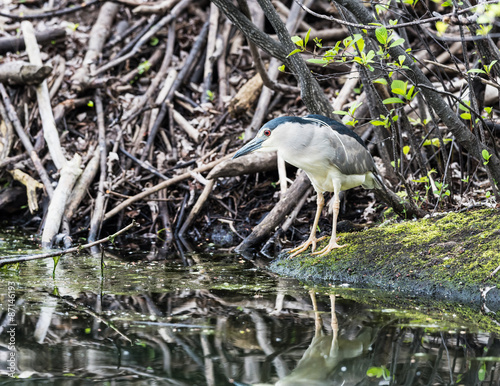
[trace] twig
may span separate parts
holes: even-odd
[[[151,165],[137,158],[129,152],[124,149],[123,147],[119,146],[118,149],[126,156],[134,162],[136,163],[142,168],[162,179],[164,180],[168,180],[168,177],[161,173],[158,169]],[[110,141],[110,143],[114,145],[116,141]]]
[[[51,200],[49,206],[46,216],[46,220],[42,235],[42,247],[46,248],[51,247],[54,236],[58,233],[63,217],[67,201],[72,191],[76,181],[82,172],[80,167],[81,161],[81,157],[79,154],[75,154],[71,160],[72,161],[67,162],[61,170],[61,175]]]
[[[157,133],[167,113],[169,105],[172,100],[176,90],[180,87],[190,70],[192,64],[195,60],[202,48],[207,36],[209,27],[209,22],[207,21],[200,32],[187,58],[185,59],[183,67],[173,82],[161,106],[161,108],[150,130],[149,136],[142,154],[141,160],[144,160],[154,142]]]
[[[39,66],[21,61],[15,61],[13,62],[8,62],[0,65],[0,82],[13,85],[26,84],[31,85],[40,83],[49,76],[52,70],[51,66]]]
[[[62,149],[52,110],[48,88],[46,79],[36,86],[37,101],[39,108],[39,112],[42,123],[44,136],[51,156],[54,163],[58,169],[63,168],[67,162]],[[22,21],[21,26],[30,63],[39,66],[43,66],[40,52],[32,24],[28,21]]]
[[[178,0],[166,0],[159,2],[154,2],[150,5],[144,4],[139,5],[131,11],[135,14],[163,14],[167,12]]]
[[[489,278],[491,278],[496,275],[496,272],[497,274],[499,270],[500,272],[500,264],[497,268],[490,273]]]
[[[44,185],[40,183],[33,178],[29,175],[18,169],[13,170],[9,171],[13,178],[18,181],[25,185],[26,189],[27,197],[28,201],[28,205],[31,215],[38,210],[38,205],[37,198],[36,189],[43,189]]]
[[[247,251],[253,248],[267,237],[276,228],[276,224],[280,224],[283,220],[292,210],[296,205],[298,201],[306,192],[309,189],[310,185],[307,175],[302,171],[287,191],[286,195],[280,199],[271,212],[255,227],[250,235],[241,243],[237,246],[236,251],[239,252]]]
[[[333,110],[336,111],[342,110],[344,106],[347,102],[353,90],[359,81],[360,80],[358,76],[356,76],[357,68],[354,66],[352,66],[351,73],[347,75],[347,80],[344,84],[342,88],[336,98],[333,104]]]
[[[119,83],[123,85],[128,84],[140,76],[142,70],[143,72],[142,66],[137,66],[131,71],[123,76],[119,78]],[[154,68],[161,58],[164,57],[163,52],[165,47],[161,46],[156,49],[151,56],[145,61],[149,67]]]
[[[76,91],[80,92],[88,87],[92,79],[90,73],[92,69],[91,66],[95,66],[95,63],[101,54],[106,40],[111,32],[111,27],[115,18],[119,8],[118,5],[107,1],[101,8],[97,19],[90,33],[87,52],[85,54],[82,65],[74,74],[71,79],[72,87]]]
[[[461,14],[466,13],[479,6],[480,5],[475,5],[454,12],[432,17],[425,19],[417,20],[412,22],[402,23],[394,25],[385,25],[385,29],[395,29],[418,25],[439,21],[443,20],[443,18],[455,16]],[[365,24],[353,23],[340,19],[336,18],[332,16],[324,15],[313,11],[306,6],[298,0],[294,2],[301,6],[303,10],[312,15],[317,17],[335,22],[346,26],[368,30],[374,30],[380,27],[379,25],[369,25]],[[497,4],[499,0],[495,0],[486,2],[479,4],[482,6],[489,4]],[[489,36],[480,36],[475,38],[486,38]]]
[[[12,20],[20,20],[18,21],[41,19],[51,17],[61,16],[67,14],[76,12],[82,9],[86,8],[95,4],[102,3],[102,0],[94,0],[87,2],[85,2],[81,5],[76,6],[44,13],[36,15],[28,15],[24,16],[14,15],[4,13],[0,13],[0,16],[2,16]]]
[[[256,68],[258,72],[261,77],[263,84],[270,89],[274,91],[280,92],[295,93],[300,93],[300,89],[298,87],[290,86],[276,82],[277,73],[269,71],[266,69],[262,61],[261,56],[256,45],[249,39],[247,39],[250,51]],[[246,0],[238,0],[238,3],[242,12],[251,20],[251,15]],[[299,16],[294,13],[292,17]],[[296,26],[299,23],[295,23]]]
[[[37,172],[41,179],[49,198],[53,197],[54,191],[51,182],[51,180],[31,142],[28,136],[25,132],[13,107],[7,92],[2,83],[0,83],[0,93],[2,96],[5,107],[0,103],[0,114],[4,120],[12,122],[17,134],[23,145],[29,154]]]
[[[208,103],[210,99],[209,96],[209,92],[211,87],[212,81],[213,68],[215,60],[217,59],[215,55],[216,51],[216,42],[219,25],[219,10],[215,4],[211,3],[210,6],[209,29],[207,40],[206,55],[204,66],[204,78],[202,86],[203,88],[201,98],[201,103]]]
[[[208,181],[204,188],[202,193],[193,207],[187,218],[184,222],[178,233],[179,236],[182,237],[188,228],[199,213],[205,203],[209,197],[215,185],[216,181],[217,180],[213,179]]]
[[[61,251],[57,251],[40,254],[33,255],[15,256],[17,257],[1,256],[0,259],[0,267],[6,264],[13,264],[27,261],[50,258],[56,256],[60,256],[71,253],[78,253],[81,251],[106,242],[112,240],[118,236],[132,228],[134,226],[139,226],[134,220],[133,222],[112,235],[106,237],[99,240],[75,247],[71,248]]]
[[[89,241],[95,241],[100,231],[102,223],[102,219],[105,209],[105,185],[107,173],[107,167],[106,162],[107,158],[106,139],[106,129],[104,119],[104,110],[100,90],[98,89],[95,94],[95,102],[97,118],[99,151],[100,157],[100,172],[99,183],[94,208],[90,223],[90,228],[88,237]]]
[[[2,37],[0,40],[0,54],[3,54],[7,52],[15,52],[24,50],[26,48],[25,43],[23,37]],[[36,39],[39,44],[49,43],[55,41],[59,39],[64,39],[66,35],[66,28],[59,28],[57,29],[44,31],[36,33]]]
[[[18,155],[2,159],[1,161],[0,159],[0,170],[10,164],[14,164],[27,158],[29,156],[25,153]],[[2,105],[0,102],[0,109],[4,107]],[[1,115],[3,116],[3,114],[0,114]],[[6,122],[5,119],[4,122]]]
[[[87,194],[89,187],[92,183],[97,173],[99,166],[99,160],[100,158],[99,149],[94,149],[93,151],[89,150],[87,155],[89,156],[93,154],[91,159],[88,162],[82,174],[75,185],[71,194],[68,200],[68,204],[65,211],[64,218],[66,222],[69,222],[76,212],[85,195]]]
[[[302,197],[298,200],[297,205],[288,216],[279,229],[268,239],[264,245],[259,251],[265,255],[269,245],[277,239],[289,229],[297,217],[300,211],[311,194],[312,190],[311,186]]]
[[[209,179],[205,185],[202,193],[199,197],[181,228],[178,233],[179,237],[183,237],[183,235],[190,225],[200,212],[212,192],[216,182],[216,179]],[[224,154],[226,151],[229,144],[229,140],[226,140],[222,146],[220,154]],[[235,228],[231,221],[230,227]],[[236,235],[238,233],[235,231]]]
[[[174,109],[172,107],[173,118],[174,120],[186,133],[191,138],[197,143],[199,143],[199,139],[200,135],[199,131],[194,128],[184,117],[184,116]]]
[[[56,67],[54,69],[54,73],[55,79],[51,87],[50,88],[49,94],[51,101],[57,93],[63,82],[65,77],[66,61],[62,56],[57,56],[58,59]],[[57,121],[54,113],[54,118],[56,122],[56,126],[57,125]]]
[[[148,42],[156,33],[166,25],[177,18],[179,15],[190,2],[192,0],[181,0],[171,11],[169,14],[164,17],[153,26],[135,45],[130,52],[123,56],[111,61],[105,65],[96,70],[92,75],[96,76],[122,63],[136,54],[142,46]]]
[[[227,72],[226,59],[226,55],[222,54],[218,56],[217,65],[217,69],[219,81],[218,88],[219,86],[219,91],[217,108],[221,111],[223,110],[228,94],[229,85]],[[227,52],[227,48],[229,40],[229,35],[231,30],[231,26],[230,22],[226,18],[220,37],[221,46],[219,47],[223,53]]]
[[[251,123],[245,131],[245,137],[249,138],[253,137],[262,124],[262,123],[267,115],[270,102],[274,90],[272,87],[267,89],[265,87],[262,91]],[[286,32],[287,36],[286,38],[290,39],[289,34],[295,33],[300,21],[303,18],[304,14],[300,12],[300,8],[297,4],[293,4],[287,19],[286,24],[282,23],[281,20],[271,4],[269,2],[268,7],[274,9],[274,21],[279,19],[280,25],[276,32],[280,35],[279,30],[281,27],[281,33]],[[270,62],[267,74],[269,80],[275,82],[279,74],[278,66],[279,60],[273,57]],[[332,109],[328,101],[328,103],[328,110]],[[291,57],[291,60],[297,60],[299,59]],[[273,26],[276,30],[278,26],[274,25]],[[314,111],[310,109],[311,112],[317,112],[319,111]],[[268,14],[268,19],[272,14]],[[248,36],[246,40],[250,40]],[[301,98],[305,98],[303,94]],[[284,37],[281,35],[280,39]]]
[[[206,171],[211,169],[215,166],[221,162],[234,156],[235,152],[230,154],[217,160],[197,168],[191,171],[172,178],[142,192],[130,198],[115,206],[113,209],[106,213],[103,220],[105,221],[109,219],[117,214],[123,210],[128,206],[133,203],[142,199],[156,192],[178,183],[183,180],[190,178],[192,178],[192,173],[198,173]]]

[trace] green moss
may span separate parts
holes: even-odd
[[[388,222],[381,225],[358,233],[340,234],[340,243],[348,246],[332,251],[328,256],[320,257],[305,253],[293,259],[289,259],[284,256],[271,264],[271,269],[276,272],[300,278],[311,278],[317,280],[340,281],[362,285],[375,285],[381,287],[471,301],[481,301],[480,287],[500,287],[500,272],[491,279],[490,275],[500,264],[500,212],[492,209],[485,209],[460,213],[452,213],[436,218],[423,219],[418,221]]]

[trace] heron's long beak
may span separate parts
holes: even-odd
[[[232,159],[235,159],[242,156],[253,152],[261,148],[262,146],[262,142],[264,142],[266,138],[259,137],[255,137],[249,142],[237,151],[235,155],[234,155]]]

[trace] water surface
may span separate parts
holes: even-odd
[[[102,256],[105,266],[101,266],[101,254],[63,256],[55,270],[52,259],[23,263],[15,270],[2,270],[0,286],[0,364],[1,384],[41,384],[73,385],[90,384],[159,385],[429,385],[499,385],[500,340],[496,337],[500,329],[494,315],[479,310],[372,290],[349,288],[341,283],[318,285],[277,277],[258,264],[235,255],[191,253],[181,257],[166,252],[167,261],[140,261],[156,255],[150,251],[132,254],[110,249]],[[1,234],[0,253],[14,254],[23,245],[16,234]]]

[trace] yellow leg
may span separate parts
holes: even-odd
[[[290,258],[294,257],[308,249],[308,247],[312,245],[312,249],[311,252],[314,252],[317,242],[323,239],[324,237],[317,239],[316,236],[316,232],[322,210],[324,206],[324,198],[322,192],[317,191],[317,208],[315,217],[313,225],[310,234],[309,238],[301,245],[287,252],[292,254]]]
[[[333,213],[332,234],[330,240],[327,246],[321,250],[312,254],[322,256],[327,254],[333,250],[333,249],[345,247],[346,245],[337,245],[336,231],[337,221],[340,205],[339,194],[340,188],[339,191],[335,191],[334,196],[333,209]]]

